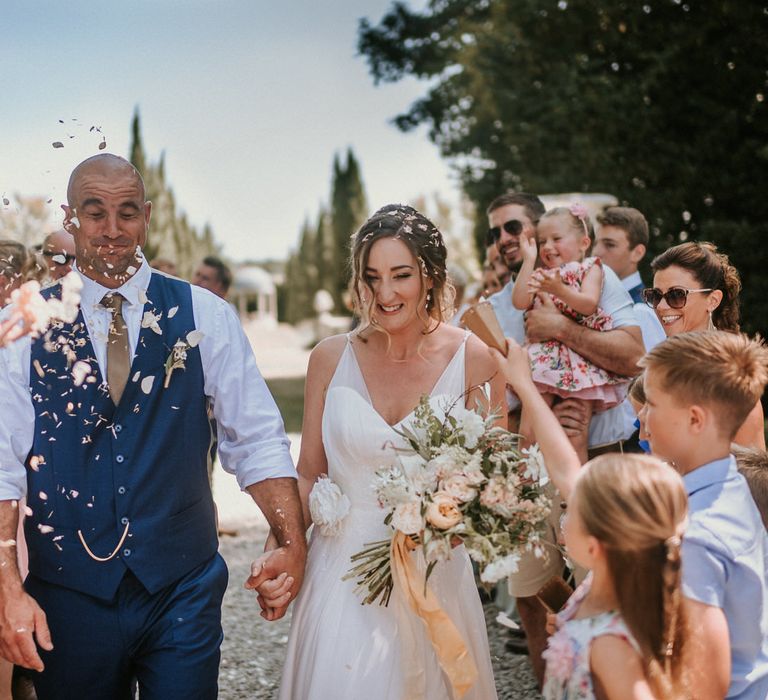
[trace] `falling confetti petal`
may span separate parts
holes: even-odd
[[[155,379],[154,375],[143,378],[141,384],[141,388],[144,393],[148,395],[151,391]]]
[[[72,374],[75,386],[80,386],[85,380],[91,372],[90,364],[84,361],[77,361],[72,368]]]
[[[52,526],[40,524],[38,526],[39,531],[43,534],[47,534],[53,531],[54,529]]]
[[[48,497],[46,493],[42,491],[40,491],[39,494],[39,498],[44,501],[47,501]]]
[[[178,310],[179,306],[175,306],[168,310],[167,317],[169,319],[173,318],[176,314]]]
[[[12,547],[16,545],[16,540],[14,539],[10,539],[6,540],[0,540],[0,548],[5,548]]]
[[[186,338],[187,342],[190,347],[196,347],[205,335],[202,331],[198,330],[193,330],[188,334]]]
[[[59,148],[63,148],[63,143],[59,141],[57,141],[52,143],[52,146],[57,149]]]
[[[104,139],[103,141],[99,143],[98,148],[100,150],[102,150],[106,148],[106,142]]]
[[[7,206],[10,205],[10,201],[8,198],[4,197],[3,198],[3,204]]]
[[[140,377],[140,371],[136,371],[132,378],[132,382],[134,382],[134,383],[138,381]]]

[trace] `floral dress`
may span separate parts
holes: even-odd
[[[592,578],[591,572],[570,598],[566,606],[558,615],[559,629],[549,639],[548,646],[542,655],[546,662],[546,668],[543,692],[544,700],[593,700],[595,697],[590,668],[590,650],[592,641],[598,637],[606,635],[613,635],[625,639],[640,654],[639,647],[620,615],[617,611],[604,612],[594,616],[577,619],[572,619],[590,589]]]
[[[527,347],[531,362],[533,379],[540,391],[545,394],[555,394],[564,398],[575,397],[595,402],[594,412],[602,411],[617,405],[625,398],[629,379],[598,367],[570,348],[555,339],[544,342],[529,343]],[[560,312],[585,327],[599,331],[611,330],[613,326],[612,318],[598,306],[595,312],[587,317],[568,307],[558,296],[550,295]],[[598,257],[590,257],[581,262],[564,263],[559,269],[562,281],[569,286],[579,289],[588,271],[595,265],[603,266]],[[534,309],[541,304],[538,295],[534,302]]]

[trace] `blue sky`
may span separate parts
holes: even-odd
[[[436,192],[455,201],[458,195],[448,167],[423,131],[403,135],[389,121],[427,89],[415,80],[374,87],[364,60],[356,55],[357,20],[364,15],[376,22],[390,6],[391,0],[309,2],[305,0],[122,0],[115,2],[80,0],[1,0],[0,11],[0,193],[52,196],[52,211],[63,201],[68,173],[77,162],[97,152],[99,134],[89,132],[90,126],[100,126],[110,152],[127,155],[131,115],[136,105],[140,109],[145,150],[152,161],[165,149],[167,174],[179,205],[197,226],[208,221],[231,259],[282,257],[295,243],[304,217],[315,218],[320,203],[328,199],[333,155],[351,146],[359,158],[371,208]],[[53,149],[53,141],[62,141],[65,148]]]

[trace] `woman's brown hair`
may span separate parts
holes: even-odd
[[[417,261],[420,267],[422,298],[419,308],[419,315],[425,326],[425,332],[429,332],[433,321],[442,322],[452,314],[454,290],[447,276],[446,265],[447,253],[442,234],[432,222],[411,206],[399,204],[390,204],[377,210],[362,226],[353,237],[351,255],[351,278],[349,287],[355,310],[361,318],[359,332],[371,326],[376,327],[373,311],[375,304],[375,295],[365,276],[371,249],[376,242],[384,238],[395,238],[403,242]],[[367,295],[362,294],[367,289]]]
[[[687,242],[668,249],[654,258],[651,263],[653,273],[674,266],[687,270],[696,278],[702,288],[722,291],[723,295],[722,301],[712,313],[712,321],[717,329],[737,333],[739,329],[740,314],[739,309],[739,295],[742,287],[739,274],[726,255],[719,252],[714,244],[705,242]]]
[[[685,697],[685,659],[687,635],[681,595],[681,540],[687,520],[687,498],[681,477],[672,468],[654,457],[633,454],[600,456],[588,463],[580,475],[575,490],[576,507],[587,532],[602,544],[622,617],[640,647],[648,680],[656,696],[664,698]]]

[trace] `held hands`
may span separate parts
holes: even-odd
[[[265,552],[252,563],[250,576],[245,583],[245,588],[258,591],[257,600],[261,608],[261,616],[268,621],[274,621],[284,616],[289,604],[297,595],[303,580],[306,551],[305,547],[296,545],[278,546],[274,535],[270,533],[265,548]]]
[[[45,614],[34,599],[19,588],[19,594],[5,594],[0,602],[0,656],[14,664],[40,672],[44,670],[44,665],[37,651],[33,635],[42,649],[51,651],[53,646]]]

